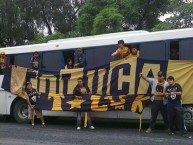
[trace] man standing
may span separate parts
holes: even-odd
[[[83,52],[83,50],[84,49],[81,48],[77,49],[77,53],[75,53],[74,61],[75,65],[74,63],[74,68],[82,68],[86,67],[86,56]]]
[[[90,90],[87,85],[84,84],[83,78],[78,78],[77,81],[78,83],[76,87],[74,88],[73,93],[77,99],[82,100],[82,95],[85,94],[90,94]],[[78,130],[82,129],[80,128],[81,124],[81,112],[77,112],[77,130]],[[91,113],[87,112],[88,118],[88,124],[90,129],[95,129],[92,123],[91,116],[90,118],[90,114]]]
[[[33,57],[31,58],[30,63],[32,67],[32,69],[37,70],[39,69],[39,53],[37,51],[33,53]]]
[[[128,58],[128,57],[130,53],[130,52],[129,48],[124,46],[124,41],[123,40],[119,40],[118,43],[119,48],[114,52],[113,52],[111,56],[113,57],[117,55],[119,58],[119,59]]]
[[[168,128],[167,108],[167,100],[165,98],[165,93],[164,93],[166,88],[168,84],[165,80],[165,74],[161,71],[159,71],[158,74],[158,80],[151,78],[149,78],[145,76],[141,73],[140,76],[150,84],[152,89],[151,94],[152,94],[151,101],[152,101],[151,106],[151,119],[149,127],[146,131],[146,133],[151,133],[155,126],[157,117],[159,112],[161,112],[164,121],[165,127],[166,128]]]
[[[27,89],[26,87],[26,92],[28,96],[27,100],[28,106],[28,119],[32,120],[31,121],[32,128],[36,127],[35,126],[34,122],[34,118],[35,114],[38,119],[39,117],[42,123],[42,128],[43,128],[47,127],[45,125],[44,118],[42,112],[42,110],[38,110],[34,108],[35,105],[39,97],[40,93],[37,92],[36,89],[32,88],[32,84],[31,82],[27,82],[26,85]]]
[[[184,124],[183,111],[181,101],[182,90],[181,86],[177,83],[175,83],[174,78],[173,76],[169,76],[167,79],[169,86],[166,87],[166,95],[168,98],[168,104],[167,109],[168,113],[169,125],[170,133],[168,134],[172,135],[176,133],[175,126],[176,125],[177,125],[179,130],[180,130],[182,136],[186,137],[187,135],[187,131]]]

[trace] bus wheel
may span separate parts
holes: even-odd
[[[27,106],[28,108],[26,101],[22,100],[18,100],[15,104],[13,108],[13,115],[15,120],[19,123],[28,123],[29,122],[27,114],[28,114]]]
[[[185,106],[184,108],[183,106],[184,114],[184,121],[186,126],[188,130],[192,130],[193,128],[193,107],[189,106]]]

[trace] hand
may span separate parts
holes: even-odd
[[[82,100],[82,97],[81,96],[77,96],[75,97],[79,100]]]
[[[142,77],[144,75],[141,73],[139,73],[139,77]]]
[[[74,64],[74,67],[78,67],[78,64]]]
[[[31,110],[34,110],[34,106],[30,105]]]
[[[170,93],[164,93],[164,94],[166,98],[169,97]]]

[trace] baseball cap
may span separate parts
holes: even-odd
[[[165,73],[163,71],[159,71],[158,74],[158,76],[165,76]]]
[[[26,85],[31,84],[33,83],[30,82],[26,82]]]
[[[83,49],[82,48],[78,48],[77,51],[78,52],[83,52]]]

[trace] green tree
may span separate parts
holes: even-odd
[[[192,24],[193,18],[193,3],[187,3],[181,0],[170,0],[170,4],[168,9],[168,13],[172,14],[172,16],[170,18],[166,19],[166,22],[173,24],[176,28],[188,28],[193,27],[193,22]]]
[[[123,17],[118,11],[116,8],[112,7],[113,8],[106,8],[99,12],[101,13],[97,14],[94,20],[92,34],[99,34],[103,33],[118,32],[123,31],[122,23],[123,19]]]
[[[25,39],[32,38],[35,32],[35,30],[33,26],[31,26],[24,20],[25,16],[21,13],[20,14],[20,10],[15,0],[9,0],[3,1],[5,0],[0,0],[0,44],[5,47],[6,46],[22,45],[23,44]]]
[[[124,31],[133,30],[138,30],[143,29],[148,30],[152,29],[155,25],[159,23],[158,17],[162,14],[166,12],[167,8],[167,3],[168,5],[169,0],[96,0],[85,0],[85,4],[81,7],[80,12],[80,17],[78,18],[77,25],[77,31],[82,35],[91,35],[93,31],[94,32],[98,34],[99,33],[104,33],[102,32],[96,32],[96,27],[98,26],[94,25],[94,24],[96,20],[97,19],[102,21],[104,19],[96,18],[98,16],[99,18],[99,13],[103,10],[107,8],[113,8],[117,9],[117,14],[115,15],[119,15],[118,14],[123,16],[122,26]],[[100,30],[99,27],[98,30]]]
[[[45,43],[51,40],[64,39],[65,37],[65,35],[59,32],[55,32],[57,33],[53,33],[52,35],[44,36],[43,34],[39,33],[36,34],[34,38],[30,43],[33,44]]]
[[[172,24],[167,22],[160,22],[160,23],[154,26],[155,27],[150,30],[153,31],[160,31],[167,30],[176,29],[175,25]]]

